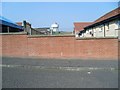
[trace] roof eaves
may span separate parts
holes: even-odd
[[[1,24],[15,28],[22,29],[22,26],[19,26],[13,23],[8,22],[3,20],[0,20],[0,24]]]
[[[112,20],[118,18],[120,18],[120,14],[117,15],[112,17],[111,17],[99,22],[93,23],[93,24],[88,26],[83,29],[85,29],[98,25],[102,23],[104,23]]]

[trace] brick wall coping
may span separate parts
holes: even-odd
[[[75,37],[75,35],[30,35],[27,37],[31,38],[44,37]]]
[[[16,32],[10,33],[12,32],[8,33],[0,33],[0,35],[27,35],[27,32]]]
[[[118,37],[77,37],[76,40],[82,40],[95,39],[118,39]]]

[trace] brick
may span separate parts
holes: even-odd
[[[47,57],[58,58],[62,58],[66,57],[71,58],[90,59],[118,59],[118,49],[120,49],[120,48],[118,45],[118,39],[98,39],[76,40],[74,36],[68,36],[70,37],[64,36],[52,37],[48,36],[44,37],[29,37],[26,35],[0,35],[0,39],[1,37],[2,39],[0,42],[0,46],[2,46],[2,48],[0,48],[2,51],[0,54],[0,55],[7,56],[24,57],[32,56],[43,57]],[[120,42],[119,43],[120,45]],[[120,57],[120,54],[119,55]]]

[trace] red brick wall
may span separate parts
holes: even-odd
[[[37,56],[54,57],[63,57],[78,58],[82,58],[87,59],[92,58],[90,59],[94,58],[101,59],[99,58],[106,59],[117,59],[118,57],[118,40],[116,39],[93,39],[81,40],[77,40],[73,37],[72,36],[70,37],[65,36],[63,37],[46,37],[28,38],[28,42],[29,46],[28,45],[29,51],[29,56]]]
[[[120,61],[120,41],[119,39],[118,48],[118,58]]]
[[[55,57],[70,57],[74,56],[74,44],[75,38],[73,37],[38,37],[40,38],[36,37],[38,38],[28,38],[28,42],[29,46],[28,45],[29,51],[28,49],[29,53],[29,56],[40,56]]]
[[[2,39],[2,55],[5,56],[16,56],[14,57],[27,56],[28,55],[27,50],[27,36],[25,35],[3,35],[1,36],[0,34],[0,36]]]
[[[57,58],[61,58],[65,57],[74,58],[93,59],[117,59],[118,57],[118,40],[116,39],[92,39],[76,40],[74,36],[55,36],[37,37],[27,37],[27,35],[5,35],[1,36],[0,37],[2,37],[2,52],[3,56],[16,56],[20,57],[27,56],[47,57]]]
[[[89,58],[87,59],[92,58],[96,58],[100,59],[98,58],[109,59],[118,59],[118,40],[116,39],[90,39],[88,40],[80,40],[76,41],[76,45],[75,43],[76,47],[76,50],[79,49],[76,53],[76,55],[84,58]]]

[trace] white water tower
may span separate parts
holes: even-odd
[[[59,26],[56,22],[52,24],[50,28],[53,32],[58,32],[59,28]]]

